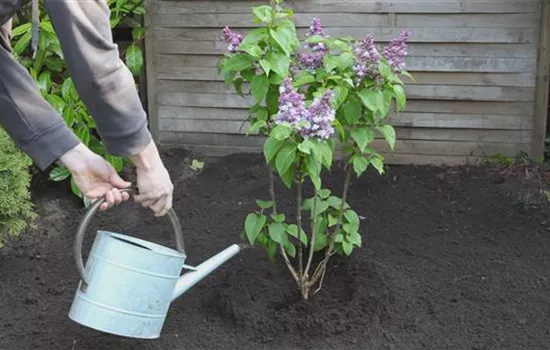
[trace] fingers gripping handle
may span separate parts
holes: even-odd
[[[82,219],[77,230],[75,242],[73,247],[75,260],[80,277],[85,284],[89,284],[89,280],[85,270],[82,254],[82,246],[84,235],[90,221],[99,208],[105,201],[105,197],[102,197],[94,202],[90,207]],[[185,250],[182,230],[180,222],[176,214],[173,209],[170,209],[167,214],[172,224],[175,233],[176,243],[176,247],[179,252],[185,254]],[[131,195],[136,193],[136,191],[132,189],[124,189],[119,192],[125,192]]]

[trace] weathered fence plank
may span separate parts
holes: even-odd
[[[303,1],[285,1],[285,5],[300,13],[334,13],[338,12],[351,14],[379,12],[428,13],[432,14],[447,13],[537,13],[540,9],[540,2],[535,0],[484,1],[474,0],[426,0],[422,1],[358,0],[345,1],[315,0]],[[157,1],[154,12],[159,14],[176,13],[210,14],[215,13],[238,13],[245,14],[250,13],[251,6],[265,5],[265,1]]]

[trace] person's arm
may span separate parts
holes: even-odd
[[[117,45],[113,43],[110,25],[109,9],[105,0],[72,1],[46,0],[45,4],[59,39],[75,88],[96,122],[98,132],[108,152],[115,155],[128,156],[136,167],[140,195],[135,197],[136,201],[153,210],[156,215],[164,215],[171,208],[173,186],[168,172],[165,168],[148,128],[147,117],[140,100],[132,74],[120,58]]]

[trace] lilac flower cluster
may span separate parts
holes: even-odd
[[[303,120],[308,119],[308,111],[305,106],[304,97],[296,91],[292,85],[292,81],[288,76],[279,87],[280,96],[279,99],[279,110],[276,121],[278,123],[286,122],[295,127]]]
[[[333,91],[327,90],[321,97],[314,100],[308,110],[309,114],[309,121],[300,131],[301,135],[306,139],[310,138],[329,139],[334,132],[334,128],[332,127],[332,123],[335,119],[335,111],[331,106],[330,102],[335,96]]]
[[[355,53],[356,59],[355,64],[353,68],[356,73],[358,82],[368,77],[371,78],[375,78],[378,73],[378,64],[380,60],[380,55],[374,44],[374,39],[371,35],[367,35],[367,37],[363,40],[358,43],[355,48]]]
[[[239,46],[243,39],[243,36],[240,34],[233,33],[227,25],[223,30],[222,33],[222,40],[229,45],[227,49],[231,52],[237,52]]]
[[[377,84],[381,83],[383,79],[378,70],[378,64],[382,56],[386,59],[395,73],[401,72],[405,67],[405,57],[407,54],[407,41],[410,37],[411,32],[407,30],[400,33],[398,37],[394,39],[383,49],[381,55],[375,45],[374,39],[370,34],[363,40],[358,42],[355,48],[355,63],[353,68],[356,74],[358,83],[367,78],[374,79]]]
[[[292,79],[287,76],[280,87],[279,111],[276,117],[276,123],[280,124],[285,122],[292,125],[304,139],[314,138],[323,139],[327,139],[331,137],[334,132],[332,124],[335,118],[335,111],[331,106],[330,102],[334,97],[334,93],[330,90],[324,93],[322,97],[315,99],[309,109],[305,107],[304,96],[296,91],[292,85]]]
[[[327,48],[325,44],[321,43],[309,43],[305,46],[314,52],[308,53],[302,53],[298,54],[298,60],[301,66],[307,69],[313,70],[321,67],[323,63],[323,59],[327,52]],[[324,32],[319,18],[314,18],[308,32],[305,35],[309,37],[314,36],[328,37]]]
[[[383,55],[388,61],[395,73],[401,72],[405,67],[405,57],[407,54],[407,40],[410,38],[411,32],[407,30],[402,32],[401,32],[399,36],[391,41],[387,47],[385,47],[382,53]]]

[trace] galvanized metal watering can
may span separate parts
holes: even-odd
[[[184,265],[186,257],[181,226],[177,216],[172,209],[167,213],[175,232],[177,250],[169,248],[137,238],[118,233],[98,230],[85,267],[82,258],[81,250],[84,234],[89,222],[105,198],[102,198],[93,203],[79,225],[74,246],[74,254],[78,270],[81,278],[69,314],[70,319],[82,325],[104,332],[126,337],[152,339],[160,336],[170,304],[190,288],[240,251],[243,246],[234,244],[196,267]],[[182,268],[190,271],[180,276]]]

